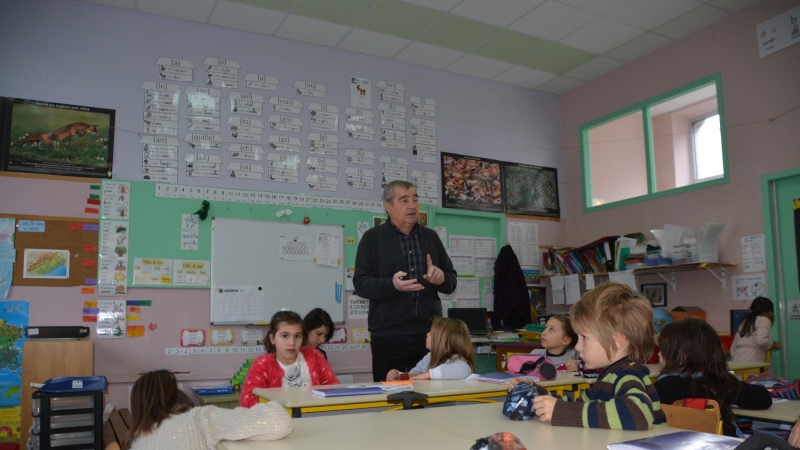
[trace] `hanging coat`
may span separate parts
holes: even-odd
[[[495,263],[494,290],[494,309],[492,317],[492,325],[494,329],[513,328],[511,329],[522,328],[531,322],[530,305],[530,295],[518,259],[510,245],[506,245],[500,251]]]

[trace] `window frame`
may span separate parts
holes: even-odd
[[[583,124],[579,126],[581,157],[581,175],[583,186],[583,212],[586,213],[608,209],[640,202],[662,197],[674,195],[729,183],[730,179],[728,159],[726,131],[722,86],[720,73],[716,73],[656,96]],[[650,108],[656,105],[710,85],[715,85],[717,98],[717,110],[720,117],[720,128],[724,174],[720,177],[662,191],[656,191],[656,174],[653,135]],[[591,158],[589,138],[589,131],[595,128],[636,112],[641,112],[643,123],[647,180],[647,194],[594,206],[592,197]],[[692,164],[694,167],[694,139],[692,139]],[[695,181],[695,173],[690,177]]]

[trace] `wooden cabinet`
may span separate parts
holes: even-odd
[[[24,343],[23,349],[21,408],[21,446],[24,448],[28,438],[32,420],[31,414],[32,408],[32,393],[36,390],[29,385],[33,383],[42,383],[51,378],[59,376],[80,376],[93,375],[93,342],[89,340],[53,340],[49,341],[29,341]]]

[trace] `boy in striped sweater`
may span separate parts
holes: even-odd
[[[652,310],[649,301],[638,292],[623,284],[615,282],[605,282],[589,291],[571,308],[570,317],[573,326],[579,337],[576,347],[588,369],[604,369],[590,389],[583,392],[579,401],[570,402],[547,395],[546,388],[536,386],[541,395],[534,397],[535,412],[543,422],[551,421],[553,425],[611,429],[642,430],[648,429],[654,424],[666,424],[666,417],[661,409],[657,393],[649,378],[649,371],[643,364],[651,355],[655,346]],[[511,388],[521,381],[516,379],[511,382]]]

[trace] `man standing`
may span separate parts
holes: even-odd
[[[372,364],[374,381],[383,381],[391,369],[406,371],[414,367],[428,352],[425,343],[431,317],[442,315],[442,308],[438,293],[451,294],[456,288],[456,273],[441,241],[435,232],[417,224],[418,195],[415,186],[409,182],[397,180],[390,183],[384,188],[382,198],[389,218],[387,222],[365,232],[358,246],[353,283],[358,295],[369,300],[368,326],[371,333]]]

